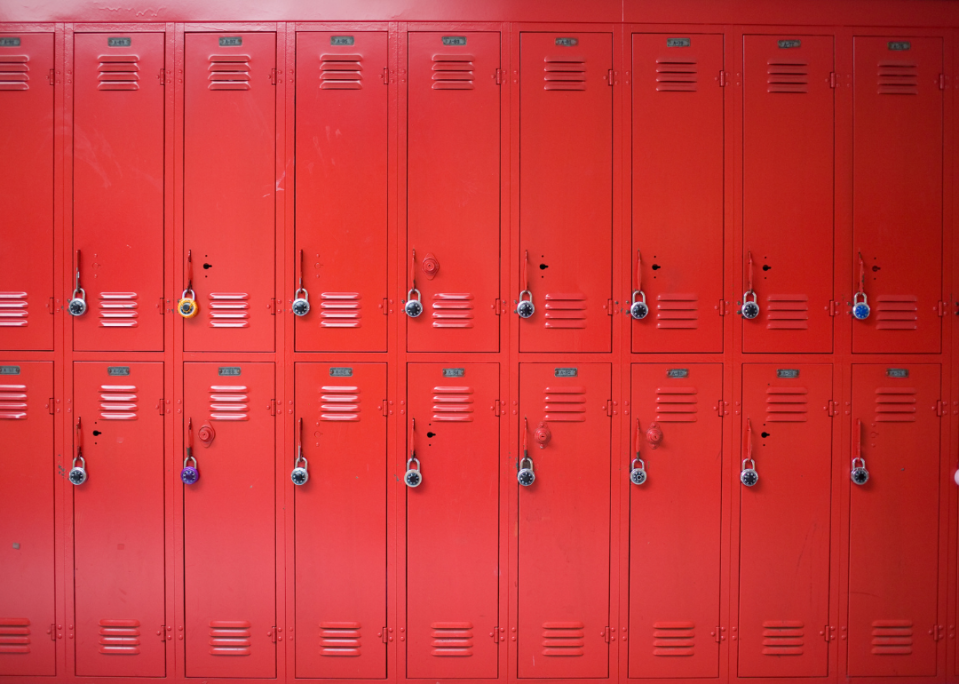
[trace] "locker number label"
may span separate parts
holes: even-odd
[[[130,367],[114,367],[110,366],[112,367],[108,367],[108,376],[130,376]]]
[[[795,39],[791,39],[787,40],[778,40],[778,47],[781,49],[792,49],[801,47],[801,40]]]
[[[20,366],[0,366],[0,375],[20,375]]]
[[[674,38],[667,38],[667,47],[690,47],[691,43],[690,38],[672,37]]]
[[[339,36],[331,36],[331,46],[350,46],[354,45],[354,36],[350,35],[341,35]]]
[[[465,368],[443,368],[443,377],[464,377],[465,373]]]
[[[688,369],[676,368],[678,369],[668,369],[667,374],[667,378],[687,378],[689,373]]]
[[[442,42],[444,46],[467,46],[467,38],[464,36],[442,36]]]
[[[241,367],[218,367],[218,376],[237,376],[241,375]]]
[[[230,37],[219,37],[219,46],[223,47],[242,46],[242,37],[236,36]]]
[[[780,378],[793,379],[799,377],[799,369],[777,369],[777,377]]]
[[[329,372],[331,377],[352,377],[353,373],[353,369],[350,367],[331,367]]]
[[[887,43],[889,50],[896,51],[905,51],[911,49],[911,43],[907,41],[891,41]]]
[[[571,37],[560,37],[555,39],[555,45],[559,46],[568,47],[572,47],[578,45],[578,39]]]
[[[0,47],[19,47],[21,44],[21,39],[18,37],[7,37],[5,38],[0,38]]]
[[[887,368],[887,376],[891,378],[909,378],[909,373],[908,369],[904,368]]]
[[[131,37],[108,37],[108,47],[130,47],[132,43]]]
[[[554,373],[554,377],[576,377],[578,373],[577,368],[573,367],[571,368],[555,368]]]

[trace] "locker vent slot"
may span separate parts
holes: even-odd
[[[249,328],[249,295],[245,293],[209,293],[209,326],[215,328]]]
[[[582,386],[561,386],[559,387],[547,387],[545,393],[544,420],[554,422],[584,422],[586,418],[586,388]]]
[[[320,58],[320,89],[362,89],[362,56],[358,54],[322,54]]]
[[[244,421],[249,420],[248,386],[235,386],[213,385],[210,391],[210,419],[221,421]]]
[[[690,657],[694,655],[695,635],[695,624],[691,622],[655,622],[653,626],[653,655],[663,657]]]
[[[434,55],[432,70],[432,89],[439,90],[471,90],[474,86],[473,55],[460,54],[462,55]]]
[[[768,387],[767,392],[765,422],[806,422],[808,409],[807,389],[803,387]]]
[[[586,301],[586,295],[577,293],[555,293],[545,295],[545,328],[550,329],[582,329],[586,327],[587,306]]]
[[[543,626],[543,655],[553,657],[580,657],[584,655],[585,635],[584,623],[579,622],[545,622]]]
[[[102,292],[99,296],[99,305],[100,309],[99,320],[99,326],[109,328],[132,328],[137,327],[137,294],[133,292]]]
[[[697,404],[697,389],[693,387],[663,387],[657,389],[656,420],[662,422],[696,422]]]
[[[677,60],[657,59],[656,66],[656,91],[661,92],[693,92],[697,91],[698,73],[696,60]]]
[[[878,89],[878,94],[905,95],[919,95],[918,67],[917,63],[901,61],[880,61],[878,67],[877,81]]]
[[[138,55],[99,55],[99,77],[98,90],[104,91],[139,90],[139,76]]]
[[[107,655],[136,655],[140,653],[140,623],[136,620],[119,620],[101,619],[99,623],[99,653]]]
[[[0,327],[25,327],[28,323],[28,305],[26,292],[0,292]],[[4,89],[0,86],[0,90]]]
[[[808,92],[808,61],[798,59],[790,60],[779,59],[767,61],[767,93],[799,94]]]
[[[26,385],[18,384],[2,384],[0,387],[0,420],[23,420],[27,418],[27,390]],[[4,624],[0,621],[0,625]]]
[[[875,327],[879,330],[916,330],[918,326],[918,297],[909,295],[879,295],[876,299],[877,323]]]
[[[762,654],[772,656],[803,656],[804,636],[804,623],[800,621],[764,621],[762,635]]]
[[[209,69],[210,70],[208,90],[249,90],[251,86],[250,79],[249,55],[211,55]]]
[[[694,294],[662,294],[657,296],[657,329],[696,329],[698,325],[698,297]]]
[[[358,421],[360,417],[360,390],[358,386],[321,386],[320,419],[327,421]]]
[[[107,420],[124,420],[129,421],[137,419],[137,388],[133,385],[100,385],[100,406],[101,410],[100,417]]]
[[[29,57],[25,55],[0,55],[0,91],[25,91],[29,89],[29,64],[28,66]]]
[[[473,328],[473,295],[469,293],[435,293],[432,298],[433,318],[432,327],[437,328]]]
[[[30,621],[25,618],[0,618],[0,654],[25,654],[30,652]]]
[[[913,650],[913,622],[908,620],[874,620],[872,624],[871,654],[876,655],[910,655]]]
[[[875,422],[916,422],[917,408],[916,389],[907,387],[880,387],[875,390],[876,395]]]
[[[586,91],[586,57],[558,56],[546,56],[544,70],[544,89],[548,91]]]
[[[444,422],[471,422],[473,418],[473,388],[466,386],[435,386],[433,392],[433,420]]]
[[[331,657],[357,657],[361,655],[361,625],[357,622],[321,622],[320,627],[320,655]]]
[[[210,654],[217,656],[246,656],[251,655],[251,623],[247,621],[210,621]]]
[[[773,294],[767,296],[767,329],[774,330],[803,330],[808,329],[808,296],[804,295]]]
[[[321,316],[320,327],[327,328],[357,328],[361,326],[360,315],[360,294],[356,292],[323,292],[321,296]]]
[[[473,625],[469,622],[433,622],[431,626],[432,632],[431,655],[439,657],[471,657],[473,653]]]

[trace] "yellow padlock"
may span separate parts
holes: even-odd
[[[186,289],[182,294],[177,306],[177,311],[183,318],[188,319],[196,316],[199,308],[195,298],[195,294],[192,289]]]

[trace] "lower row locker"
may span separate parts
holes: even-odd
[[[863,485],[850,481],[849,584],[848,630],[849,634],[848,676],[933,676],[937,673],[936,642],[944,636],[937,620],[938,550],[940,471],[940,366],[936,364],[911,364],[895,367],[879,364],[853,364],[852,369],[852,425],[850,467],[864,467],[869,476]],[[851,458],[863,459],[853,464]]]
[[[55,632],[54,523],[55,516],[54,495],[55,490],[53,372],[53,362],[16,362],[2,361],[0,367],[0,442],[3,446],[3,476],[0,480],[0,588],[0,676],[56,675],[56,640],[61,630]]]
[[[387,677],[386,609],[387,601],[387,481],[386,412],[387,376],[385,363],[297,363],[295,372],[296,434],[297,452],[289,457],[289,469],[304,468],[307,475],[292,482],[295,509],[295,632],[288,637],[295,645],[295,674],[300,678],[374,679]]]
[[[275,501],[274,364],[266,362],[228,365],[211,362],[184,363],[184,458],[191,442],[199,477],[192,485],[182,484],[185,581],[186,677],[226,677],[271,678],[276,674],[275,567]]]
[[[409,365],[408,388],[410,418],[409,459],[408,467],[421,470],[418,478],[406,481],[406,574],[407,677],[413,678],[496,678],[499,636],[498,589],[499,364],[493,363],[443,364],[425,363]]]
[[[631,371],[631,409],[628,414],[631,438],[620,468],[615,469],[629,484],[630,536],[629,577],[629,678],[718,677],[719,669],[721,500],[722,482],[722,364],[690,364],[683,367],[663,364],[634,364]]]
[[[828,674],[829,572],[833,370],[830,364],[799,364],[786,368],[773,364],[746,364],[743,368],[743,406],[744,428],[739,492],[740,506],[738,672],[740,677],[820,677]],[[749,479],[752,471],[759,479]]]
[[[611,460],[610,416],[612,412],[610,364],[586,363],[559,367],[548,363],[521,363],[519,376],[520,404],[520,456],[529,455],[523,466],[533,471],[535,481],[518,487],[518,672],[520,678],[604,678],[609,676],[609,608]]]

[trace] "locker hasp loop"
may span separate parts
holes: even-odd
[[[423,308],[420,291],[416,287],[415,272],[416,260],[414,248],[412,252],[410,275],[410,287],[404,307],[404,311],[409,317],[414,318],[420,316],[423,312]]]
[[[743,318],[750,320],[757,318],[760,312],[760,308],[758,302],[758,297],[753,288],[753,260],[750,250],[747,257],[747,289],[743,295],[743,300],[740,312]]]
[[[868,304],[867,297],[864,291],[865,273],[864,261],[861,252],[859,252],[859,284],[858,291],[853,295],[852,310],[853,317],[859,320],[864,320],[868,318],[870,314],[870,308]]]
[[[407,486],[413,488],[418,487],[422,482],[422,476],[420,462],[416,457],[415,450],[414,434],[415,430],[415,419],[411,418],[410,423],[409,451],[410,455],[407,462],[407,469],[404,475],[404,481]]]
[[[861,486],[866,484],[869,479],[869,473],[866,467],[865,461],[862,455],[862,424],[861,419],[857,419],[856,448],[856,453],[852,460],[850,476],[853,483]]]
[[[529,289],[528,278],[528,264],[529,260],[528,249],[524,253],[524,260],[522,272],[522,276],[523,288],[519,295],[519,300],[515,312],[522,318],[529,318],[534,314],[535,310],[532,293]]]
[[[642,280],[641,275],[641,253],[637,250],[636,284],[636,288],[632,293],[629,313],[634,320],[641,320],[647,317],[649,310],[646,300],[646,296],[641,287]]]
[[[184,485],[193,485],[199,478],[199,473],[196,459],[193,454],[193,439],[192,418],[188,420],[186,454],[180,476]],[[192,466],[188,465],[190,461],[194,462]]]
[[[306,316],[310,310],[309,296],[307,291],[304,286],[303,275],[303,249],[298,251],[298,287],[295,291],[294,298],[291,308],[294,315],[301,317]]]
[[[647,474],[644,461],[641,457],[640,448],[640,435],[641,431],[639,419],[637,419],[634,441],[634,446],[635,458],[631,461],[629,478],[632,483],[636,485],[641,485],[645,483],[647,479]]]
[[[527,439],[528,431],[528,420],[524,415],[524,424],[522,444],[523,454],[518,465],[517,480],[520,485],[526,487],[531,486],[535,481],[535,475],[533,462],[528,453]]]
[[[301,417],[298,422],[298,435],[297,454],[294,465],[294,468],[291,473],[291,479],[294,485],[300,486],[305,485],[309,478],[308,467],[308,462],[303,453],[302,437],[303,427],[303,420]]]
[[[75,317],[83,315],[87,309],[87,305],[85,291],[80,284],[80,250],[76,250],[75,279],[75,287],[68,305],[68,313]]]
[[[81,420],[78,416],[76,426],[76,454],[72,460],[72,464],[68,476],[69,481],[75,486],[83,484],[87,479],[87,472],[85,466],[85,460],[82,454],[82,439]]]
[[[183,291],[177,305],[177,311],[183,318],[187,319],[195,317],[198,312],[198,305],[196,301],[196,296],[192,286],[193,269],[192,264],[192,250],[188,250],[187,261],[187,287]]]
[[[752,456],[752,432],[750,420],[747,417],[746,422],[747,427],[744,442],[744,456],[742,463],[740,478],[741,483],[748,487],[755,486],[759,480],[759,475],[755,468],[755,462]]]

